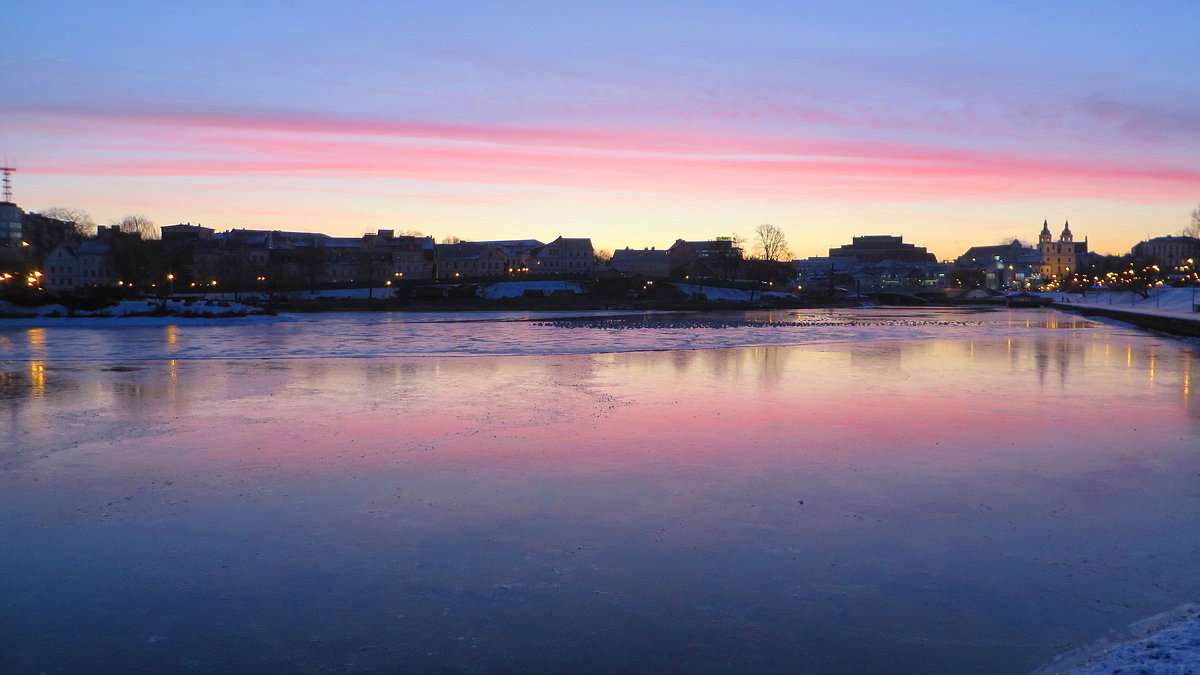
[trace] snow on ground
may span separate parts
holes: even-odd
[[[585,291],[579,282],[561,281],[521,281],[519,282],[502,282],[480,287],[478,291],[479,298],[492,299],[522,297],[528,291],[534,291],[546,296],[556,293],[566,292],[576,295],[584,295]]]
[[[783,298],[792,297],[788,294],[770,291],[751,291],[739,289],[674,283],[670,284],[684,293],[687,297],[692,298],[702,295],[709,301],[751,302],[767,298]]]
[[[1200,288],[1176,288],[1163,286],[1150,289],[1147,298],[1130,291],[1101,292],[1084,294],[1076,293],[1041,293],[1042,296],[1053,298],[1055,302],[1066,304],[1098,307],[1144,314],[1179,317],[1200,321],[1200,314],[1193,309],[1200,300]]]
[[[1173,610],[1130,625],[1126,635],[1134,638],[1114,646],[1110,643],[1097,647],[1073,651],[1057,657],[1049,663],[1034,671],[1032,675],[1049,675],[1063,673],[1074,675],[1111,675],[1117,673],[1133,673],[1151,675],[1182,675],[1200,672],[1200,604],[1187,604]]]

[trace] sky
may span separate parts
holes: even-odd
[[[1200,202],[1200,6],[1195,0],[1082,1],[746,2],[526,2],[438,1],[258,2],[71,2],[39,0],[4,9],[6,38],[0,48],[0,146],[13,175],[14,201],[31,212],[57,205],[84,209],[102,224],[136,212],[164,224],[191,222],[215,228],[285,229],[354,236],[381,228],[472,240],[590,236],[598,249],[668,247],[676,238],[747,237],[761,223],[782,228],[796,257],[820,255],[860,234],[895,234],[947,260],[972,246],[1035,239],[1045,218],[1057,233],[1065,221],[1098,252],[1121,253],[1146,237],[1177,233]]]

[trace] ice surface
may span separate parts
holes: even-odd
[[[86,321],[0,330],[0,672],[328,672],[332,671],[581,672],[1019,673],[1130,622],[1200,596],[1198,352],[1188,343],[1045,310],[881,310],[832,312],[767,312],[639,316],[625,331],[590,327],[591,313],[576,327],[540,326],[542,314],[333,315],[103,327]]]
[[[0,359],[74,359],[91,360],[156,359],[365,358],[394,356],[572,354],[876,341],[969,338],[983,328],[998,337],[1025,337],[1044,334],[1047,328],[1102,335],[1124,331],[1069,314],[1036,310],[952,309],[902,310],[879,308],[871,310],[802,310],[692,313],[564,312],[428,312],[299,314],[239,319],[48,319],[0,321]],[[613,331],[611,323],[597,324],[586,320],[624,317],[639,330]],[[694,323],[680,318],[689,316],[703,319]],[[579,319],[577,324],[564,323],[559,319]]]

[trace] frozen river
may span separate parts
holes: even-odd
[[[1021,672],[1145,616],[1200,598],[1200,351],[1193,344],[1050,311],[850,310],[676,315],[557,321],[517,313],[317,315],[222,321],[45,320],[0,325],[0,671],[6,672],[788,672]]]

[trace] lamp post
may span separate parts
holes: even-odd
[[[173,296],[174,290],[174,282],[175,276],[173,273],[169,273],[165,276],[169,283],[169,296]]]

